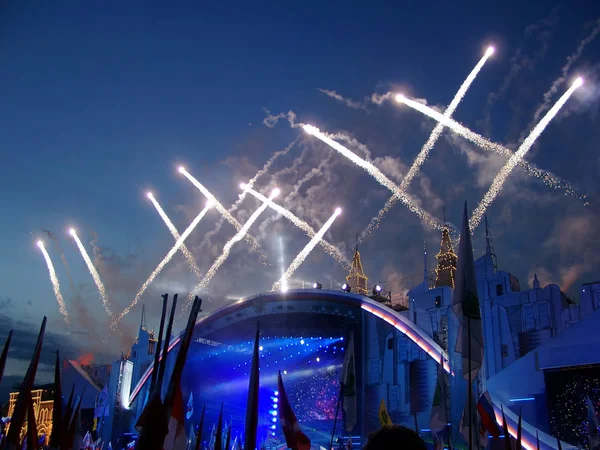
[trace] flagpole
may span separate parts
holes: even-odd
[[[337,423],[337,420],[339,412],[343,390],[343,385],[344,384],[340,383],[340,389],[337,403],[336,408],[336,412],[335,414],[333,427],[329,448],[326,450],[330,450],[332,449],[335,432]]]
[[[469,417],[468,421],[469,429],[469,450],[473,450],[473,432],[472,425],[473,427],[472,418],[472,392],[471,369],[471,319],[469,315],[467,317],[468,351],[468,413]],[[470,296],[470,292],[466,294]]]

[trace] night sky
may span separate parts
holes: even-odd
[[[401,91],[442,112],[489,44],[497,49],[482,69],[453,117],[470,129],[515,150],[534,124],[534,113],[546,100],[550,107],[580,74],[585,80],[524,159],[570,183],[586,200],[552,188],[516,167],[487,213],[500,268],[515,274],[526,289],[536,272],[542,284],[555,283],[577,298],[579,284],[600,279],[599,195],[600,5],[596,2],[463,2],[413,2],[407,7],[380,1],[357,6],[347,2],[222,2],[208,7],[197,2],[173,2],[167,6],[153,6],[146,2],[44,2],[8,1],[0,12],[0,143],[2,147],[0,297],[0,343],[12,327],[15,331],[3,389],[22,379],[43,314],[49,316],[48,336],[38,381],[48,380],[56,347],[67,357],[107,362],[129,349],[138,329],[142,303],[146,305],[148,327],[157,326],[162,292],[179,293],[183,299],[198,280],[179,252],[105,344],[108,318],[91,277],[67,229],[75,226],[106,286],[111,307],[117,314],[129,304],[148,275],[173,245],[173,238],[144,193],[151,190],[181,233],[205,205],[205,198],[176,169],[181,163],[228,208],[238,197],[240,182],[248,182],[273,154],[298,139],[254,184],[266,196],[276,185],[283,190],[277,201],[318,230],[339,205],[344,210],[326,237],[350,258],[356,238],[392,194],[363,171],[326,145],[287,122],[264,119],[293,110],[299,123],[311,123],[330,133],[345,133],[368,147],[370,160],[399,185],[436,122],[395,101],[376,105],[370,95]],[[459,226],[464,200],[473,210],[507,158],[485,152],[446,129],[407,192],[433,216]],[[298,229],[268,209],[250,229],[266,257],[266,266],[244,240],[234,246],[230,257],[209,285],[203,309],[206,313],[233,299],[268,290],[309,239]],[[429,269],[433,271],[441,234],[425,225],[400,203],[359,246],[370,285],[378,282],[397,293],[422,280],[423,240],[427,241]],[[236,230],[226,222],[215,231],[220,215],[212,209],[186,241],[201,271],[206,272]],[[292,280],[291,287],[315,280],[338,287],[344,280],[345,270],[317,247]],[[73,326],[71,335],[60,315],[43,257],[34,242],[43,239],[56,268]],[[233,214],[242,225],[260,204],[249,195]],[[476,257],[484,251],[483,226],[473,231]],[[365,147],[348,146],[364,158]],[[557,92],[544,96],[555,84]]]

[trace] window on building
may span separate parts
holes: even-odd
[[[436,296],[435,300],[435,304],[438,308],[442,306],[442,297],[440,296]]]
[[[387,346],[388,350],[393,350],[394,346],[393,338],[389,338],[387,341]]]
[[[508,345],[506,344],[502,344],[501,349],[502,353],[502,357],[508,357]]]
[[[535,325],[534,304],[524,304],[523,307],[523,331],[535,330]]]
[[[503,295],[504,293],[503,285],[501,284],[497,284],[496,287],[496,295],[499,296]]]
[[[539,324],[541,329],[546,328],[550,328],[550,315],[549,306],[548,302],[540,302],[542,303],[538,303],[538,308]]]

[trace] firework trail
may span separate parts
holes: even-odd
[[[407,191],[408,187],[428,157],[430,153],[445,128],[442,123],[438,123],[434,128],[425,144],[424,144],[409,170],[401,182],[399,190],[403,192]],[[443,114],[444,117],[450,118],[466,94],[471,85],[482,68],[488,59],[494,52],[494,47],[489,47],[483,56],[464,81],[455,95],[453,99]],[[377,227],[385,215],[400,199],[398,195],[396,194],[389,198],[384,206],[380,211],[377,216],[372,219],[369,224],[361,234],[360,240],[362,241],[364,237]]]
[[[244,226],[226,243],[220,256],[215,261],[211,267],[207,272],[204,278],[192,291],[195,294],[206,288],[209,283],[223,263],[226,261],[234,244],[242,240],[252,225],[265,210],[268,206],[268,203],[279,194],[279,189],[275,188],[269,197],[248,219]]]
[[[179,240],[181,236],[170,219],[166,214],[160,205],[151,192],[147,192],[147,196],[151,201],[164,222],[167,226],[175,241]],[[193,273],[200,279],[202,275],[198,266],[193,256],[185,244],[182,244],[180,249],[187,261]]]
[[[58,252],[60,256],[62,262],[65,268],[70,288],[73,294],[78,295],[76,287],[71,274],[70,266],[61,247],[60,242],[55,234],[49,230],[42,228],[42,232],[46,234],[53,242],[55,246],[55,248]]]
[[[215,207],[220,214],[239,232],[242,228],[241,224],[237,221],[225,207],[195,178],[183,167],[179,167],[179,172],[183,174]],[[252,249],[260,254],[262,258],[265,258],[261,251],[257,242],[254,238],[248,235],[244,234],[244,238],[249,242],[252,247]]]
[[[371,163],[359,157],[348,149],[323,133],[317,128],[311,125],[304,125],[303,128],[307,133],[313,135],[333,148],[360,167],[366,171],[378,181],[383,186],[387,188],[394,194],[396,194],[405,206],[419,217],[420,219],[431,227],[443,231],[444,225],[435,220],[431,215],[422,209],[412,201],[408,195],[400,190],[398,186],[394,183],[377,168]]]
[[[246,183],[252,187],[257,180],[268,171],[275,161],[280,157],[288,154],[292,150],[299,140],[299,136],[283,149],[275,152],[267,161],[261,169]],[[224,222],[224,218],[222,216],[216,224],[214,229],[207,233],[200,244],[201,245],[205,242],[209,242],[211,238],[219,232]],[[244,190],[238,197],[234,204],[229,207],[228,212],[231,213],[235,212],[246,196],[246,192]]]
[[[69,234],[73,237],[89,271],[92,276],[102,300],[104,307],[110,318],[113,315],[110,309],[108,299],[105,288],[102,282],[99,274],[93,264],[82,243],[77,235],[75,230],[72,228],[69,230]]]
[[[531,147],[547,126],[574,92],[578,88],[583,84],[583,78],[577,78],[570,88],[566,91],[550,110],[545,115],[523,142],[518,149],[496,176],[491,186],[473,213],[470,222],[470,229],[474,230],[480,222],[486,210],[501,191],[504,183],[510,173]]]
[[[130,305],[122,311],[116,319],[111,323],[111,330],[115,329],[118,322],[122,320],[125,315],[129,313],[132,308],[136,305],[145,291],[177,252],[184,243],[187,238],[192,232],[213,205],[210,199],[206,206],[196,217],[181,235],[174,245],[144,283]]]
[[[331,226],[337,217],[341,214],[342,210],[338,207],[333,214],[297,256],[283,274],[280,280],[275,283],[272,288],[273,291],[280,289],[284,292],[287,290],[288,281],[295,272],[318,243]]]
[[[514,154],[511,150],[497,143],[495,143],[476,133],[450,118],[419,102],[407,98],[399,93],[396,97],[397,102],[403,103],[412,108],[435,120],[476,145],[482,149],[509,158]],[[533,164],[521,159],[516,163],[526,171],[524,172],[541,179],[548,186],[555,189],[563,189],[567,194],[582,200],[586,201],[586,195],[577,192],[570,184],[549,172],[538,168]]]
[[[70,329],[71,324],[71,320],[66,308],[64,300],[60,290],[60,284],[57,276],[55,270],[54,266],[50,257],[42,241],[38,241],[37,244],[41,251],[43,255],[46,262],[49,273],[50,279],[53,286],[54,293],[57,300],[60,312],[63,315],[65,322]]]
[[[287,219],[300,229],[305,232],[305,234],[312,238],[316,236],[314,229],[307,223],[285,208],[267,198],[261,194],[244,184],[243,183],[240,187],[273,209],[279,214]],[[338,262],[345,268],[349,270],[349,264],[343,254],[333,245],[321,239],[319,242],[327,254],[328,254]]]

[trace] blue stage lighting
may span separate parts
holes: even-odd
[[[317,362],[320,362],[320,358],[318,356],[316,359]]]
[[[287,370],[284,370],[284,374],[287,375]]]
[[[272,420],[272,422],[275,422],[273,423],[277,422],[277,418],[273,417]]]
[[[302,338],[300,341],[301,346],[302,345],[304,345],[304,341]]]
[[[278,396],[279,394],[278,390],[277,392],[276,390],[274,393],[275,396]]]
[[[276,429],[276,425],[273,425],[272,424],[271,429],[275,430]]]
[[[273,402],[276,403],[278,403],[278,398],[273,398]]]
[[[259,349],[261,351],[263,351],[263,346],[260,346]]]

